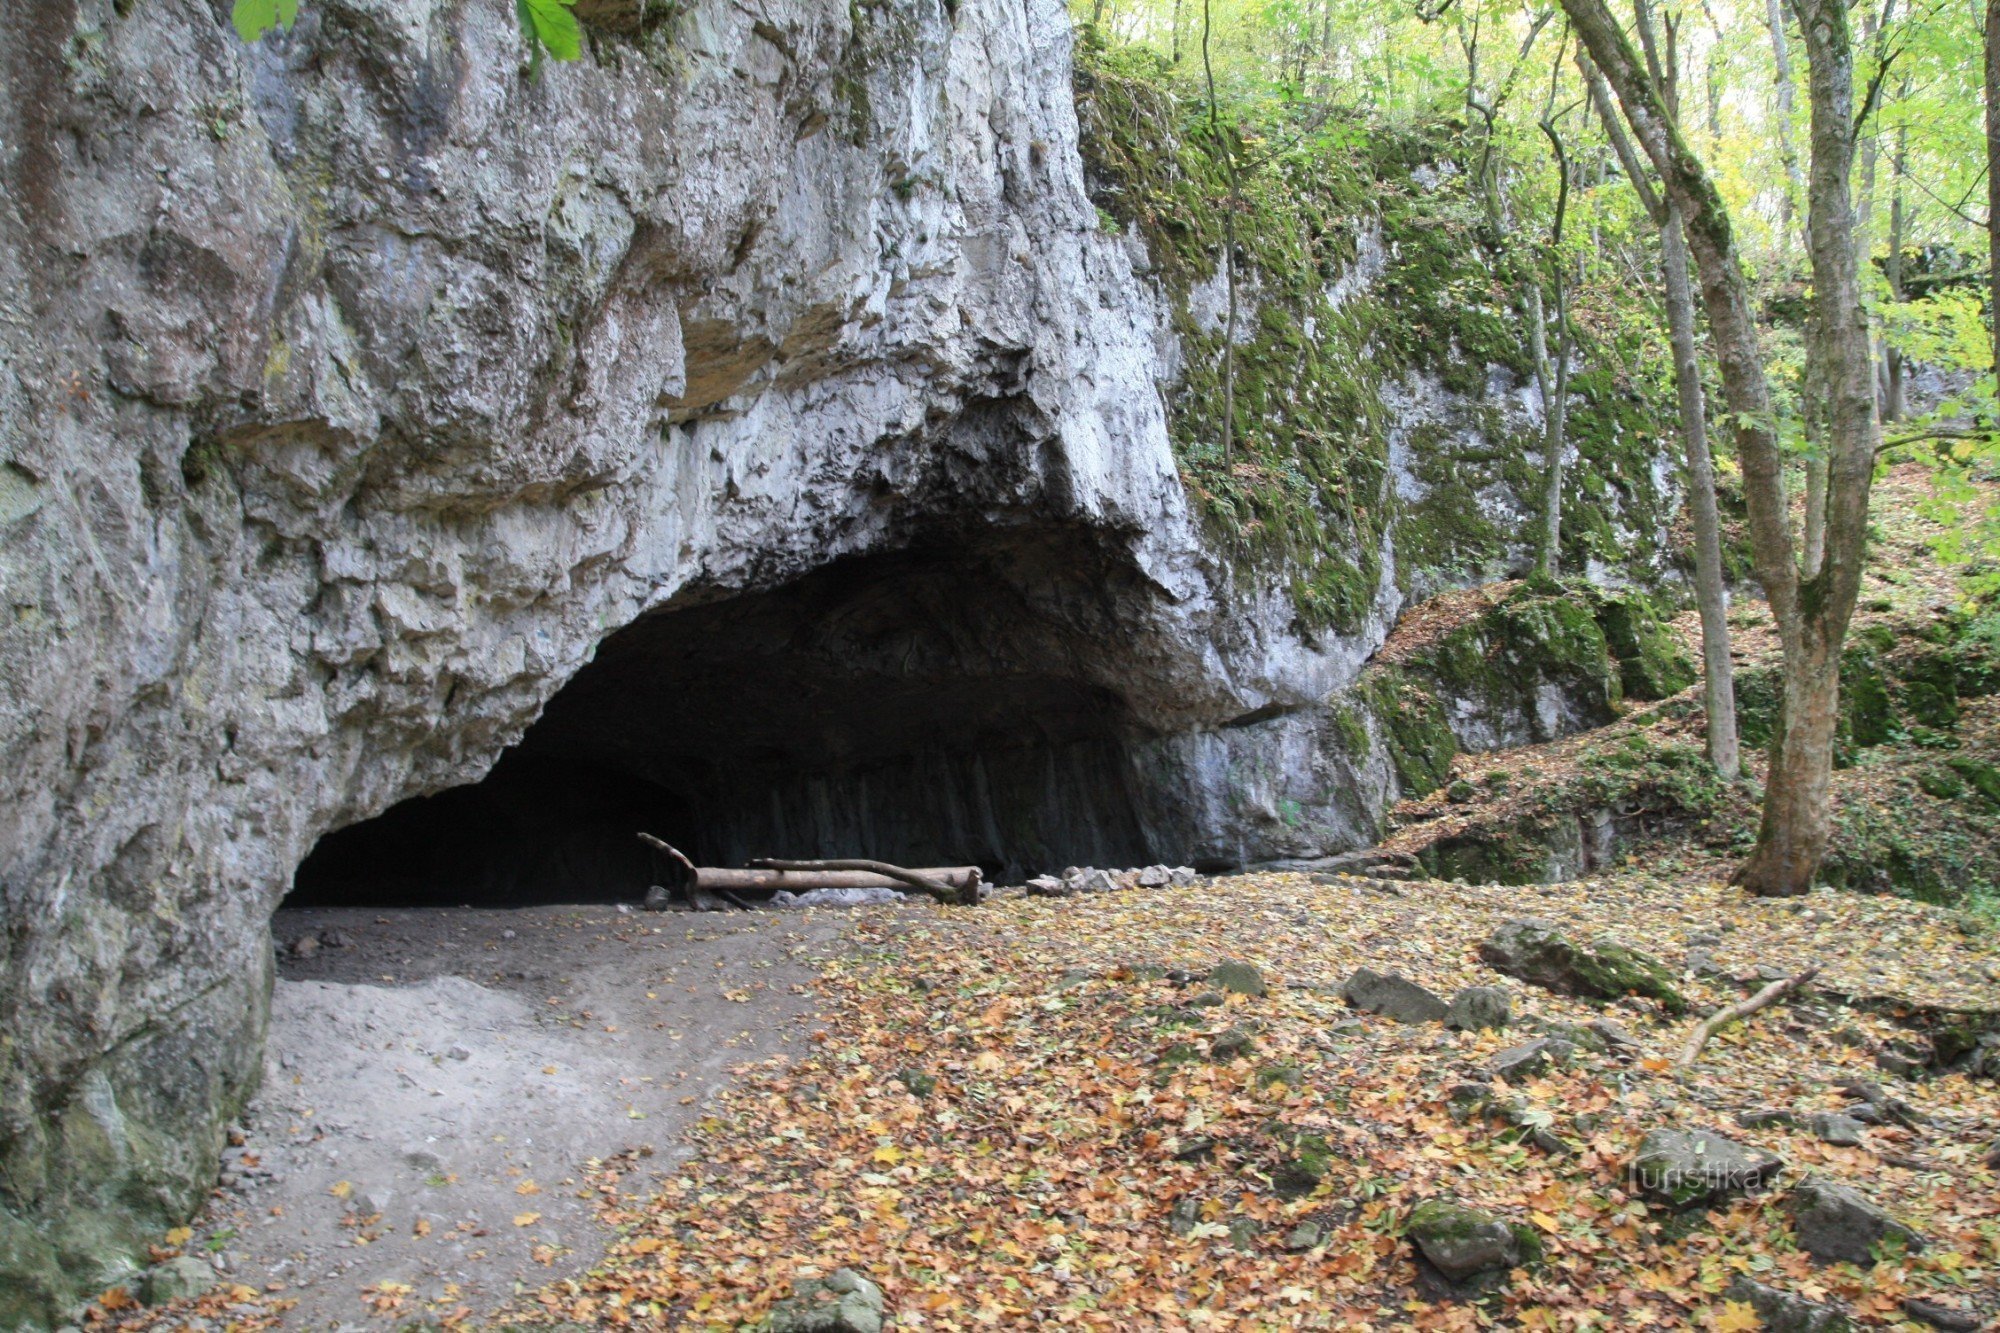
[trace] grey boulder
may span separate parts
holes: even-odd
[[[1722,1293],[1723,1300],[1749,1305],[1758,1317],[1760,1328],[1770,1333],[1844,1333],[1853,1326],[1850,1318],[1841,1310],[1738,1275]]]
[[[1429,990],[1395,973],[1384,974],[1365,967],[1356,970],[1343,988],[1343,999],[1355,1008],[1382,1015],[1400,1023],[1412,1024],[1442,1021],[1449,1011],[1446,1002]]]
[[[1447,1200],[1431,1199],[1418,1204],[1405,1226],[1405,1236],[1451,1288],[1450,1294],[1473,1294],[1493,1290],[1511,1270],[1539,1258],[1540,1244],[1531,1231],[1513,1226],[1491,1213]]]
[[[1900,1243],[1908,1253],[1923,1250],[1923,1238],[1851,1188],[1811,1177],[1795,1186],[1787,1199],[1800,1248],[1823,1261],[1871,1264],[1879,1247],[1886,1243]]]
[[[1496,986],[1473,986],[1463,988],[1456,992],[1449,1003],[1443,1020],[1448,1027],[1465,1031],[1506,1028],[1511,1020],[1511,1000],[1506,990]]]
[[[1671,1013],[1682,1013],[1687,1006],[1668,969],[1652,957],[1604,938],[1583,946],[1568,938],[1555,923],[1537,917],[1504,921],[1480,947],[1480,958],[1501,972],[1554,991],[1588,998],[1615,999],[1632,993],[1655,999]]]
[[[141,1281],[141,1296],[145,1304],[155,1306],[200,1295],[216,1285],[218,1278],[214,1269],[207,1263],[193,1256],[181,1256],[164,1261],[148,1270]]]
[[[1724,1136],[1705,1130],[1688,1131],[1663,1129],[1646,1134],[1631,1165],[1633,1178],[1646,1194],[1677,1207],[1707,1204],[1763,1186],[1783,1169],[1782,1159],[1760,1149],[1738,1144]]]
[[[885,1300],[879,1286],[849,1269],[844,1268],[823,1279],[806,1279],[793,1282],[794,1295],[776,1303],[768,1315],[768,1333],[881,1333],[885,1316]]]

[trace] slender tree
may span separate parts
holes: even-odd
[[[1694,556],[1696,599],[1701,626],[1707,757],[1724,779],[1733,781],[1741,774],[1726,589],[1721,556],[1720,524],[1695,328],[1695,305],[1682,218],[1678,206],[1655,189],[1619,118],[1610,92],[1585,50],[1578,49],[1578,63],[1593,104],[1613,151],[1660,238],[1662,283],[1679,411],[1679,426],[1695,540]],[[1664,87],[1670,112],[1676,83],[1671,71]]]
[[[1613,91],[1633,134],[1659,174],[1665,194],[1681,210],[1707,313],[1743,474],[1756,572],[1768,599],[1782,651],[1782,690],[1757,845],[1736,877],[1754,894],[1793,895],[1810,890],[1830,832],[1829,786],[1838,698],[1840,649],[1860,586],[1868,504],[1878,433],[1866,327],[1858,290],[1850,182],[1855,147],[1852,44],[1841,0],[1797,0],[1808,61],[1812,128],[1807,237],[1814,282],[1813,313],[1806,352],[1827,392],[1828,485],[1826,559],[1817,574],[1801,573],[1787,513],[1783,467],[1748,288],[1730,217],[1701,160],[1684,140],[1659,87],[1602,0],[1560,0]]]
[[[1996,379],[2000,381],[2000,0],[1987,0],[1984,28],[1984,83],[1988,212],[1986,226],[1989,252],[1988,311],[1992,335],[1993,369]]]

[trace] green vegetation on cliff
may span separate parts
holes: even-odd
[[[1228,285],[1221,266],[1232,188],[1203,104],[1180,84],[1185,74],[1146,47],[1103,44],[1086,29],[1078,54],[1077,98],[1089,184],[1107,226],[1135,231],[1164,294],[1184,362],[1169,395],[1170,429],[1183,477],[1219,548],[1242,570],[1283,571],[1306,630],[1353,630],[1365,617],[1383,580],[1384,532],[1393,525],[1398,583],[1407,591],[1509,573],[1539,481],[1539,435],[1525,404],[1534,371],[1515,298],[1524,259],[1488,234],[1464,164],[1477,150],[1461,122],[1438,116],[1393,124],[1356,113],[1258,105],[1237,108],[1230,146],[1238,171],[1234,220],[1239,258],[1231,457],[1222,454],[1223,360]],[[1642,566],[1649,555],[1633,537],[1661,523],[1657,384],[1637,371],[1640,342],[1618,291],[1587,291],[1578,319],[1583,348],[1570,411],[1571,440],[1581,459],[1569,472],[1565,558],[1574,566]]]

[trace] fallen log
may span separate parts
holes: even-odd
[[[914,888],[947,903],[977,903],[983,875],[977,866],[909,869],[871,860],[805,861],[755,860],[745,869],[697,866],[674,846],[642,831],[637,837],[671,857],[680,869],[680,884],[711,892],[742,906],[750,906],[735,895],[746,893],[802,892],[818,888],[890,888],[906,891]]]
[[[862,875],[889,881],[889,887],[910,887],[929,894],[942,904],[977,905],[982,875],[978,867],[913,870],[874,860],[854,859],[795,861],[763,858],[748,863],[757,871],[785,874],[807,874],[819,877]],[[816,884],[812,887],[876,887],[876,884]]]

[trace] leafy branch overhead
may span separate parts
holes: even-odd
[[[531,67],[538,70],[544,52],[560,61],[577,61],[582,55],[582,31],[572,10],[575,0],[516,0],[517,17],[529,47]],[[273,30],[290,32],[297,19],[301,0],[233,0],[232,23],[239,37],[246,43],[254,43]]]

